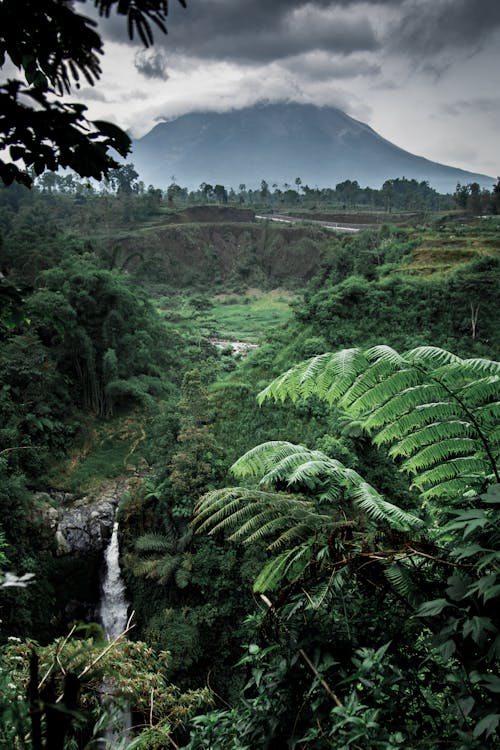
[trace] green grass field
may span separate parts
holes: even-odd
[[[263,334],[286,322],[293,315],[289,304],[297,295],[282,289],[267,291],[250,289],[241,294],[230,293],[213,296],[194,295],[190,297],[162,298],[156,302],[158,310],[162,313],[167,324],[187,333],[197,331],[204,337],[256,343]]]

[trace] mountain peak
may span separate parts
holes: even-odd
[[[436,163],[401,149],[379,135],[369,126],[351,117],[338,108],[285,101],[274,103],[262,101],[251,107],[220,112],[194,112],[158,124],[147,134],[133,143],[132,160],[143,181],[165,189],[174,174],[179,184],[193,189],[203,182],[235,187],[244,182],[249,187],[257,187],[263,178],[271,184],[293,183],[298,176],[311,187],[332,187],[345,180],[357,180],[361,186],[380,187],[386,180],[401,177],[429,182],[438,192],[453,192],[457,183],[478,182],[489,189],[495,178]]]

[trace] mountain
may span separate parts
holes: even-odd
[[[134,142],[131,160],[145,183],[164,188],[175,178],[179,185],[195,188],[203,182],[235,187],[242,183],[255,189],[264,178],[269,184],[293,183],[298,176],[311,187],[332,187],[346,179],[357,180],[361,186],[380,187],[386,179],[401,177],[429,182],[439,192],[453,192],[458,182],[465,184],[476,182],[489,189],[495,181],[493,177],[473,173],[436,163],[401,149],[379,135],[370,127],[352,118],[337,108],[290,103],[260,105],[222,113],[208,112],[191,113],[157,125],[147,134]]]

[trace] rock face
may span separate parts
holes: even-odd
[[[57,556],[69,555],[76,557],[85,557],[91,555],[101,555],[109,542],[111,537],[116,509],[125,492],[130,488],[131,479],[127,478],[104,484],[95,495],[78,497],[68,493],[57,493],[50,495],[39,493],[36,497],[36,517],[46,543],[53,548],[55,543],[55,552]]]
[[[71,508],[63,509],[56,531],[57,554],[85,555],[91,552],[99,552],[103,551],[111,536],[115,511],[119,498],[113,497],[92,502],[85,497],[75,503]]]

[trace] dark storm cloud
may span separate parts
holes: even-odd
[[[364,13],[345,13],[350,1],[313,0],[189,0],[187,9],[181,8],[178,3],[171,0],[168,22],[168,35],[165,39],[160,33],[155,35],[156,45],[164,47],[171,54],[178,54],[205,59],[252,63],[268,62],[315,50],[323,50],[342,54],[377,49],[378,43],[370,22]],[[117,41],[126,41],[124,20],[116,16],[108,20],[99,19],[105,38]],[[385,0],[385,4],[396,0]]]
[[[423,56],[440,54],[450,48],[454,50],[461,49],[477,51],[492,34],[500,28],[500,0],[437,0],[415,0],[407,3],[405,15],[396,28],[393,37],[397,49]]]
[[[176,0],[169,0],[168,37],[155,33],[156,49],[163,48],[169,55],[248,64],[260,64],[317,51],[343,55],[375,51],[383,45],[386,50],[411,57],[420,56],[421,67],[426,64],[431,72],[434,66],[438,75],[442,71],[442,55],[449,49],[462,49],[472,52],[477,51],[492,32],[500,27],[500,0],[385,0],[187,0],[187,9],[183,9]],[[124,18],[115,16],[107,20],[99,20],[105,38],[117,41],[127,41]],[[86,3],[85,10],[91,10],[91,3]]]

